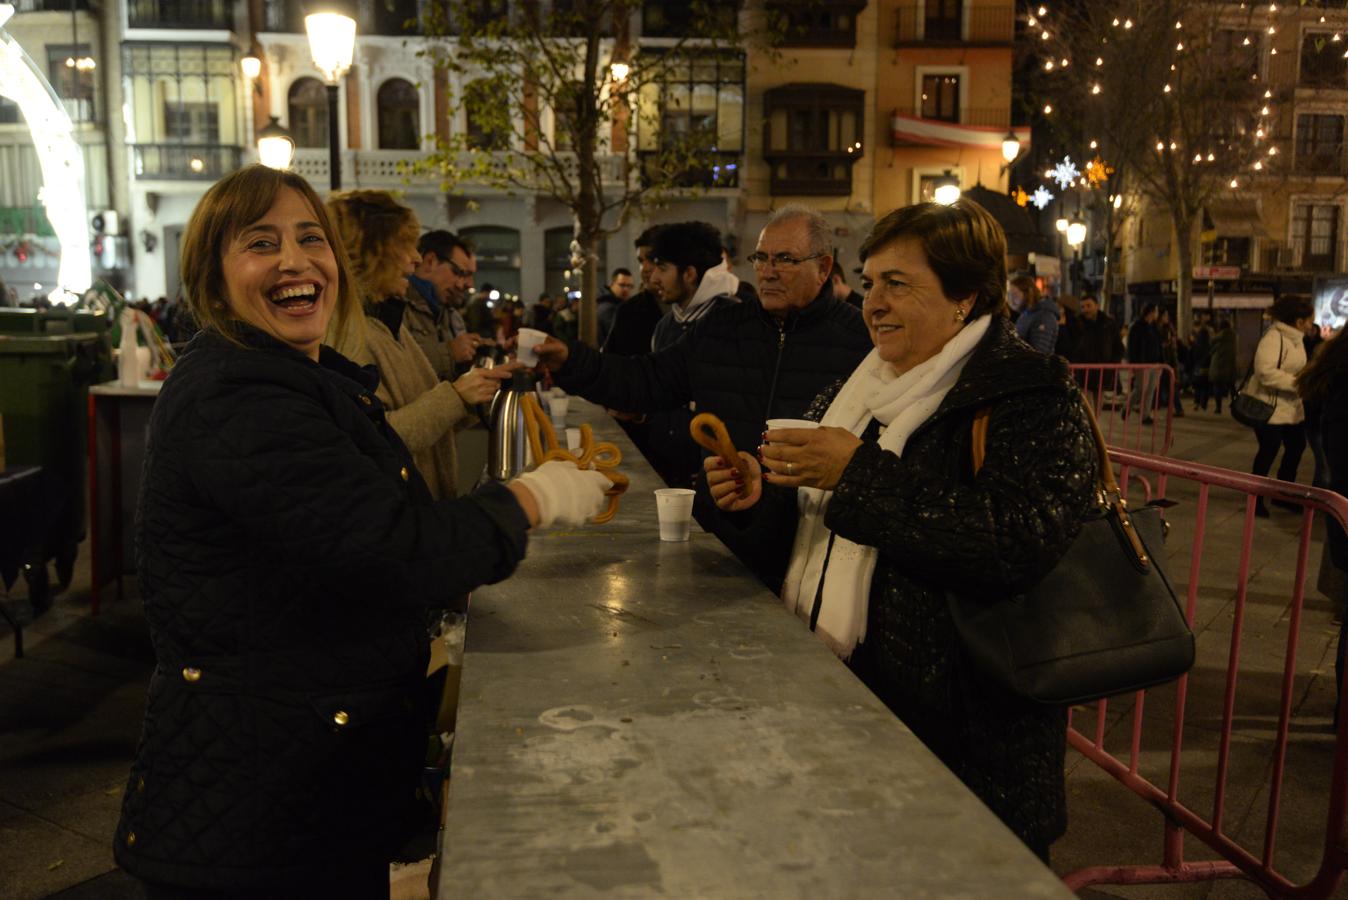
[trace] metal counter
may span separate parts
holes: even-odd
[[[527,559],[509,581],[474,593],[469,621],[447,826],[442,835],[441,898],[612,897],[1070,897],[1070,892],[793,616],[713,537],[696,528],[686,545],[659,542],[653,495],[658,479],[604,411],[573,397],[569,424],[590,421],[599,437],[619,444],[632,485],[616,518],[605,527],[539,532],[531,538]]]

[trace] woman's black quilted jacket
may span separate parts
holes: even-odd
[[[240,890],[302,886],[316,873],[359,860],[386,859],[404,833],[425,747],[426,714],[415,705],[427,662],[427,604],[506,577],[525,553],[527,520],[510,493],[500,486],[464,499],[434,503],[384,416],[370,375],[325,346],[318,364],[266,336],[247,329],[242,348],[208,332],[195,339],[167,381],[152,414],[136,534],[140,584],[158,664],[150,684],[146,717],[114,842],[117,862],[142,879],[190,887]]]
[[[870,594],[865,640],[848,661],[853,671],[1030,847],[1043,849],[1066,830],[1064,783],[1065,713],[1019,702],[988,682],[964,657],[947,605],[947,590],[980,593],[992,601],[1041,578],[1066,551],[1092,504],[1097,464],[1091,430],[1064,360],[1036,352],[1021,341],[1008,321],[998,316],[936,413],[911,435],[901,457],[881,449],[874,440],[864,442],[846,468],[830,502],[825,524],[836,534],[880,550]],[[981,408],[991,408],[984,467],[975,478],[970,453],[972,419]],[[781,510],[795,498],[774,489],[754,523],[784,519]],[[816,400],[808,417],[821,419],[839,385]]]

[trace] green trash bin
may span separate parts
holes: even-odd
[[[77,310],[59,306],[43,310],[28,308],[0,308],[0,334],[69,335],[83,333],[107,334],[111,329],[112,317],[101,311]]]
[[[86,534],[87,416],[88,386],[112,377],[110,347],[105,335],[87,333],[64,335],[0,335],[0,415],[3,419],[6,466],[31,465],[44,467],[50,482],[59,486],[59,512],[44,544],[44,558],[56,560],[59,579],[67,584],[78,547]]]

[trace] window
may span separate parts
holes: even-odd
[[[764,158],[771,166],[771,192],[775,195],[849,195],[851,191],[851,170],[853,163],[863,155],[861,141],[864,130],[864,91],[828,84],[794,84],[768,90],[764,96],[765,125]]]
[[[704,4],[697,4],[684,0],[647,0],[642,5],[642,35],[649,37],[680,37],[718,35],[727,35],[734,31],[740,4],[739,0],[725,0]]]
[[[924,34],[929,41],[960,41],[962,37],[962,14],[963,0],[927,0],[925,10]]]
[[[420,30],[416,0],[377,0],[369,7],[369,23],[361,22],[358,32],[397,36],[407,34],[417,34]],[[274,0],[272,5],[281,5]]]
[[[960,76],[955,74],[931,74],[922,76],[921,118],[953,122],[960,122]]]
[[[1336,269],[1340,212],[1338,205],[1316,204],[1297,204],[1294,209],[1292,225],[1292,245],[1299,253],[1301,269],[1328,271]]]
[[[17,124],[21,122],[22,118],[17,104],[10,100],[4,97],[0,97],[0,124]]]
[[[95,105],[95,70],[79,66],[80,60],[92,60],[92,48],[87,44],[47,45],[48,75],[51,85],[63,102],[68,114],[74,122],[97,122],[97,111]]]
[[[219,142],[219,119],[218,108],[213,104],[198,102],[166,102],[163,112],[165,127],[165,138],[170,142],[189,144],[215,144]]]
[[[460,229],[459,234],[470,241],[476,248],[475,256],[478,266],[475,282],[477,289],[484,289],[490,286],[504,293],[519,295],[521,287],[521,238],[518,229],[499,226],[473,226]]]
[[[867,4],[862,0],[835,0],[825,3],[814,0],[769,0],[768,9],[778,17],[777,23],[781,29],[783,46],[805,47],[809,46],[854,47],[856,43],[856,16]]]
[[[318,79],[308,77],[295,80],[288,93],[288,115],[289,131],[298,148],[322,148],[328,146],[328,112],[326,88]]]
[[[1211,249],[1209,263],[1213,265],[1239,266],[1246,267],[1251,263],[1252,239],[1248,237],[1228,237],[1218,236],[1214,242]]]
[[[1296,147],[1296,171],[1326,174],[1341,174],[1343,170],[1343,159],[1344,117],[1337,115],[1313,114],[1301,114],[1297,116]]]
[[[918,196],[914,202],[931,202],[935,200],[935,190],[948,180],[944,174],[920,174],[919,179]]]
[[[1314,87],[1348,87],[1348,58],[1343,57],[1342,42],[1334,42],[1332,32],[1306,32],[1303,36],[1300,61],[1300,84]]]
[[[739,154],[743,150],[745,62],[742,54],[708,53],[691,60],[685,57],[652,60],[647,66],[661,66],[662,78],[643,83],[638,96],[637,150],[644,155],[644,167],[659,166],[661,173],[677,171],[676,180],[681,184],[732,187],[737,184]],[[707,160],[705,166],[686,165],[689,153]]]
[[[394,149],[417,150],[420,145],[419,110],[419,94],[415,86],[403,79],[395,78],[387,81],[380,87],[377,96],[377,111],[380,149]]]
[[[573,81],[559,86],[556,95],[553,99],[553,146],[555,150],[568,151],[574,149],[575,119],[576,104],[584,87],[583,82]]]
[[[509,91],[504,83],[495,79],[479,79],[465,85],[464,102],[467,121],[467,135],[470,146],[474,149],[496,151],[506,150],[510,148],[512,129]]]

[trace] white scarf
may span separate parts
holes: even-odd
[[[877,559],[876,548],[859,545],[829,531],[824,522],[832,492],[813,488],[798,489],[799,524],[782,593],[784,604],[808,623],[825,566],[822,600],[815,631],[841,658],[848,659],[857,644],[864,642],[870,587]],[[878,446],[900,456],[910,435],[935,413],[989,327],[991,316],[985,315],[966,325],[937,355],[900,376],[873,350],[851,375],[823,417],[821,425],[845,428],[860,437],[874,418],[884,426]]]

